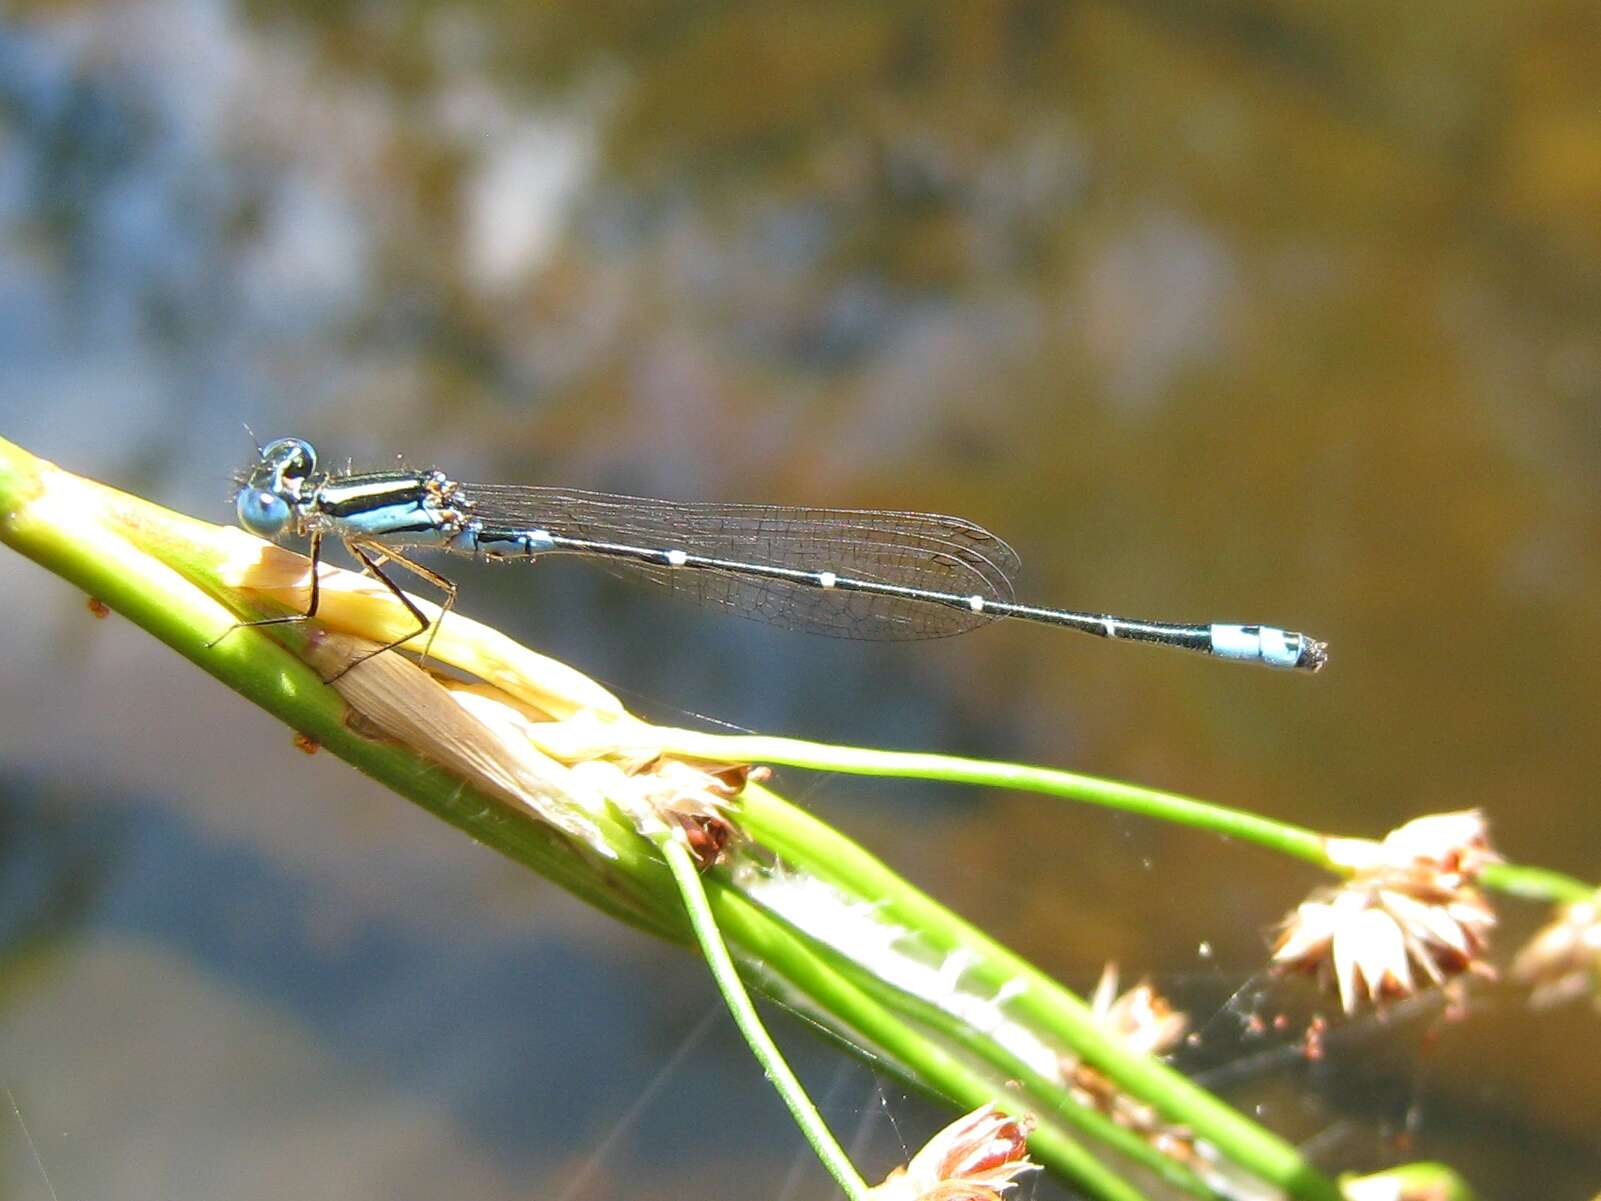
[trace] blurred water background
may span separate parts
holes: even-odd
[[[457,569],[463,608],[604,679],[653,717],[702,715],[776,733],[1040,761],[1234,803],[1326,830],[1373,835],[1418,812],[1483,805],[1507,854],[1593,878],[1601,871],[1601,616],[1601,10],[1583,2],[1276,5],[1268,0],[755,4],[596,0],[583,4],[20,0],[0,18],[0,433],[70,468],[221,522],[250,438],[300,434],[332,460],[437,464],[460,475],[696,498],[934,509],[975,518],[1023,552],[1027,600],[1161,617],[1277,621],[1330,639],[1332,666],[1309,680],[1012,626],[927,645],[836,644],[691,611],[577,565]],[[72,589],[6,551],[0,593],[0,1188],[12,1198],[800,1198],[830,1194],[724,1019],[696,960],[610,923],[324,756],[295,754],[287,733],[118,618],[95,622]],[[1601,1180],[1601,1025],[1584,1007],[1531,1018],[1513,993],[1487,989],[1466,1021],[1360,1022],[1315,1065],[1270,1040],[1241,1040],[1270,926],[1317,878],[1262,852],[1032,798],[781,773],[780,784],[1071,985],[1088,989],[1106,958],[1154,976],[1203,1026],[1201,1062],[1228,1097],[1339,1169],[1438,1156],[1499,1197],[1589,1198]],[[869,1171],[882,1172],[944,1118],[781,1021],[780,1033]],[[1544,915],[1508,906],[1506,948]]]

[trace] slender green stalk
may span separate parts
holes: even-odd
[[[1040,1161],[1076,1183],[1089,1195],[1107,1201],[1142,1201],[1142,1194],[1060,1127],[1058,1117],[1077,1104],[1059,1087],[1044,1093],[1016,1093],[1009,1077],[983,1074],[920,1028],[901,1019],[874,994],[890,988],[880,982],[876,989],[855,981],[833,958],[819,951],[813,943],[735,889],[714,883],[708,891],[718,926],[740,953],[753,959],[758,980],[765,978],[780,987],[766,989],[790,1003],[801,997],[819,1009],[808,1012],[827,1021],[871,1061],[909,1075],[910,1082],[932,1090],[966,1109],[990,1101],[1020,1117],[1028,1113],[1041,1121],[1028,1143]]]
[[[697,866],[688,851],[665,829],[651,837],[676,880],[693,932],[726,1005],[751,1050],[825,1168],[829,1171],[850,1201],[864,1201],[868,1187],[834,1136],[765,1028],[741,980],[709,906]]]
[[[1245,840],[1324,866],[1329,866],[1321,834],[1234,808],[1166,792],[1055,769],[932,753],[891,751],[830,745],[780,737],[707,734],[688,730],[660,730],[668,749],[712,759],[759,762],[849,774],[904,777],[1030,791],[1112,808]]]
[[[1016,993],[1006,1009],[1023,1021],[1050,1033],[1132,1095],[1154,1106],[1169,1121],[1184,1125],[1236,1163],[1295,1197],[1313,1201],[1340,1201],[1338,1186],[1316,1171],[1296,1149],[1158,1061],[1134,1051],[1099,1026],[1083,1001],[1027,962],[912,887],[874,857],[825,824],[760,789],[747,789],[744,811],[746,828],[781,857],[793,857],[847,893],[875,897],[882,917],[915,930],[936,949],[960,950],[970,958],[965,976],[972,986]]]
[[[761,735],[726,735],[657,727],[663,749],[725,762],[758,762],[845,774],[900,777],[1016,789],[1101,806],[1186,826],[1251,843],[1342,873],[1346,870],[1329,859],[1322,833],[1236,808],[1168,792],[1057,769],[931,753],[858,748]],[[1482,870],[1481,879],[1486,886],[1527,900],[1582,901],[1595,893],[1595,886],[1546,868],[1493,863]]]
[[[1590,900],[1596,896],[1597,887],[1551,869],[1506,863],[1489,864],[1482,869],[1480,878],[1487,887],[1525,899],[1564,903]]]
[[[972,1058],[985,1062],[1008,1079],[1009,1084],[1035,1106],[1045,1101],[1044,1110],[1058,1122],[1075,1127],[1079,1133],[1117,1153],[1173,1187],[1199,1197],[1212,1197],[1212,1191],[1191,1167],[1167,1154],[1135,1131],[1120,1125],[1096,1108],[1076,1102],[1059,1077],[1047,1077],[1012,1053],[988,1033],[972,1027],[928,1001],[899,990],[886,989],[866,966],[840,955],[830,958],[831,965],[862,992],[881,1001],[883,1005],[937,1032],[943,1042],[966,1051]],[[1038,1143],[1038,1133],[1029,1141]]]

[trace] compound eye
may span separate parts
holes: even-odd
[[[271,492],[252,487],[240,489],[236,499],[237,516],[242,527],[260,537],[272,540],[283,532],[289,523],[291,512],[289,504],[282,498]]]
[[[261,463],[271,463],[278,478],[304,478],[315,472],[316,456],[314,448],[306,441],[296,438],[282,438],[272,442],[262,451]]]

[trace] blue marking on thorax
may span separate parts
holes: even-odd
[[[450,540],[451,533],[455,533],[456,523],[441,512],[424,504],[386,504],[381,508],[336,519],[340,531],[353,538],[375,538],[380,541],[391,540],[401,535],[417,543]]]
[[[380,506],[357,513],[328,518],[346,536],[381,538],[397,534],[423,533],[436,531],[445,523],[444,513],[414,501]]]
[[[321,487],[315,498],[315,507],[325,529],[342,537],[416,544],[443,541],[442,533],[453,533],[460,523],[455,510],[440,505],[437,497],[423,480],[408,478],[397,479],[368,477],[347,480]]]

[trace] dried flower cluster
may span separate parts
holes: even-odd
[[[1364,998],[1377,1001],[1408,996],[1429,985],[1437,986],[1465,973],[1494,976],[1482,958],[1496,917],[1475,882],[1484,865],[1498,860],[1489,847],[1483,817],[1477,810],[1422,816],[1394,830],[1380,842],[1362,839],[1329,839],[1326,846],[1330,862],[1351,872],[1344,884],[1319,890],[1286,920],[1273,951],[1275,969],[1313,974],[1325,989],[1336,992],[1346,1013],[1353,1013]]]
[[[1034,1123],[1029,1119],[1017,1119],[1001,1112],[991,1103],[967,1114],[938,1132],[903,1168],[898,1168],[867,1194],[876,1201],[997,1201],[1014,1183],[1017,1176],[1036,1167],[1027,1157],[1026,1139]]]
[[[1158,1057],[1176,1048],[1188,1029],[1188,1015],[1174,1009],[1147,980],[1119,995],[1117,965],[1106,965],[1092,999],[1092,1012],[1099,1026],[1139,1053]],[[1081,1103],[1098,1110],[1119,1125],[1137,1133],[1155,1149],[1180,1162],[1195,1164],[1198,1158],[1193,1136],[1184,1128],[1165,1122],[1154,1108],[1133,1098],[1097,1069],[1073,1057],[1062,1062],[1063,1075],[1073,1097]]]
[[[1146,979],[1124,993],[1118,994],[1118,970],[1116,964],[1107,964],[1092,998],[1092,1011],[1098,1025],[1136,1051],[1148,1055],[1161,1056],[1176,1048],[1188,1029],[1188,1015],[1174,1009]]]
[[[1513,964],[1514,978],[1531,989],[1531,1003],[1543,1007],[1601,991],[1601,901],[1587,900],[1562,906],[1552,921],[1540,930],[1519,953]]]
[[[733,803],[748,784],[769,780],[772,771],[765,766],[706,763],[662,755],[636,771],[635,778],[646,782],[645,800],[655,815],[675,826],[704,870],[722,861],[738,831],[728,815]]]

